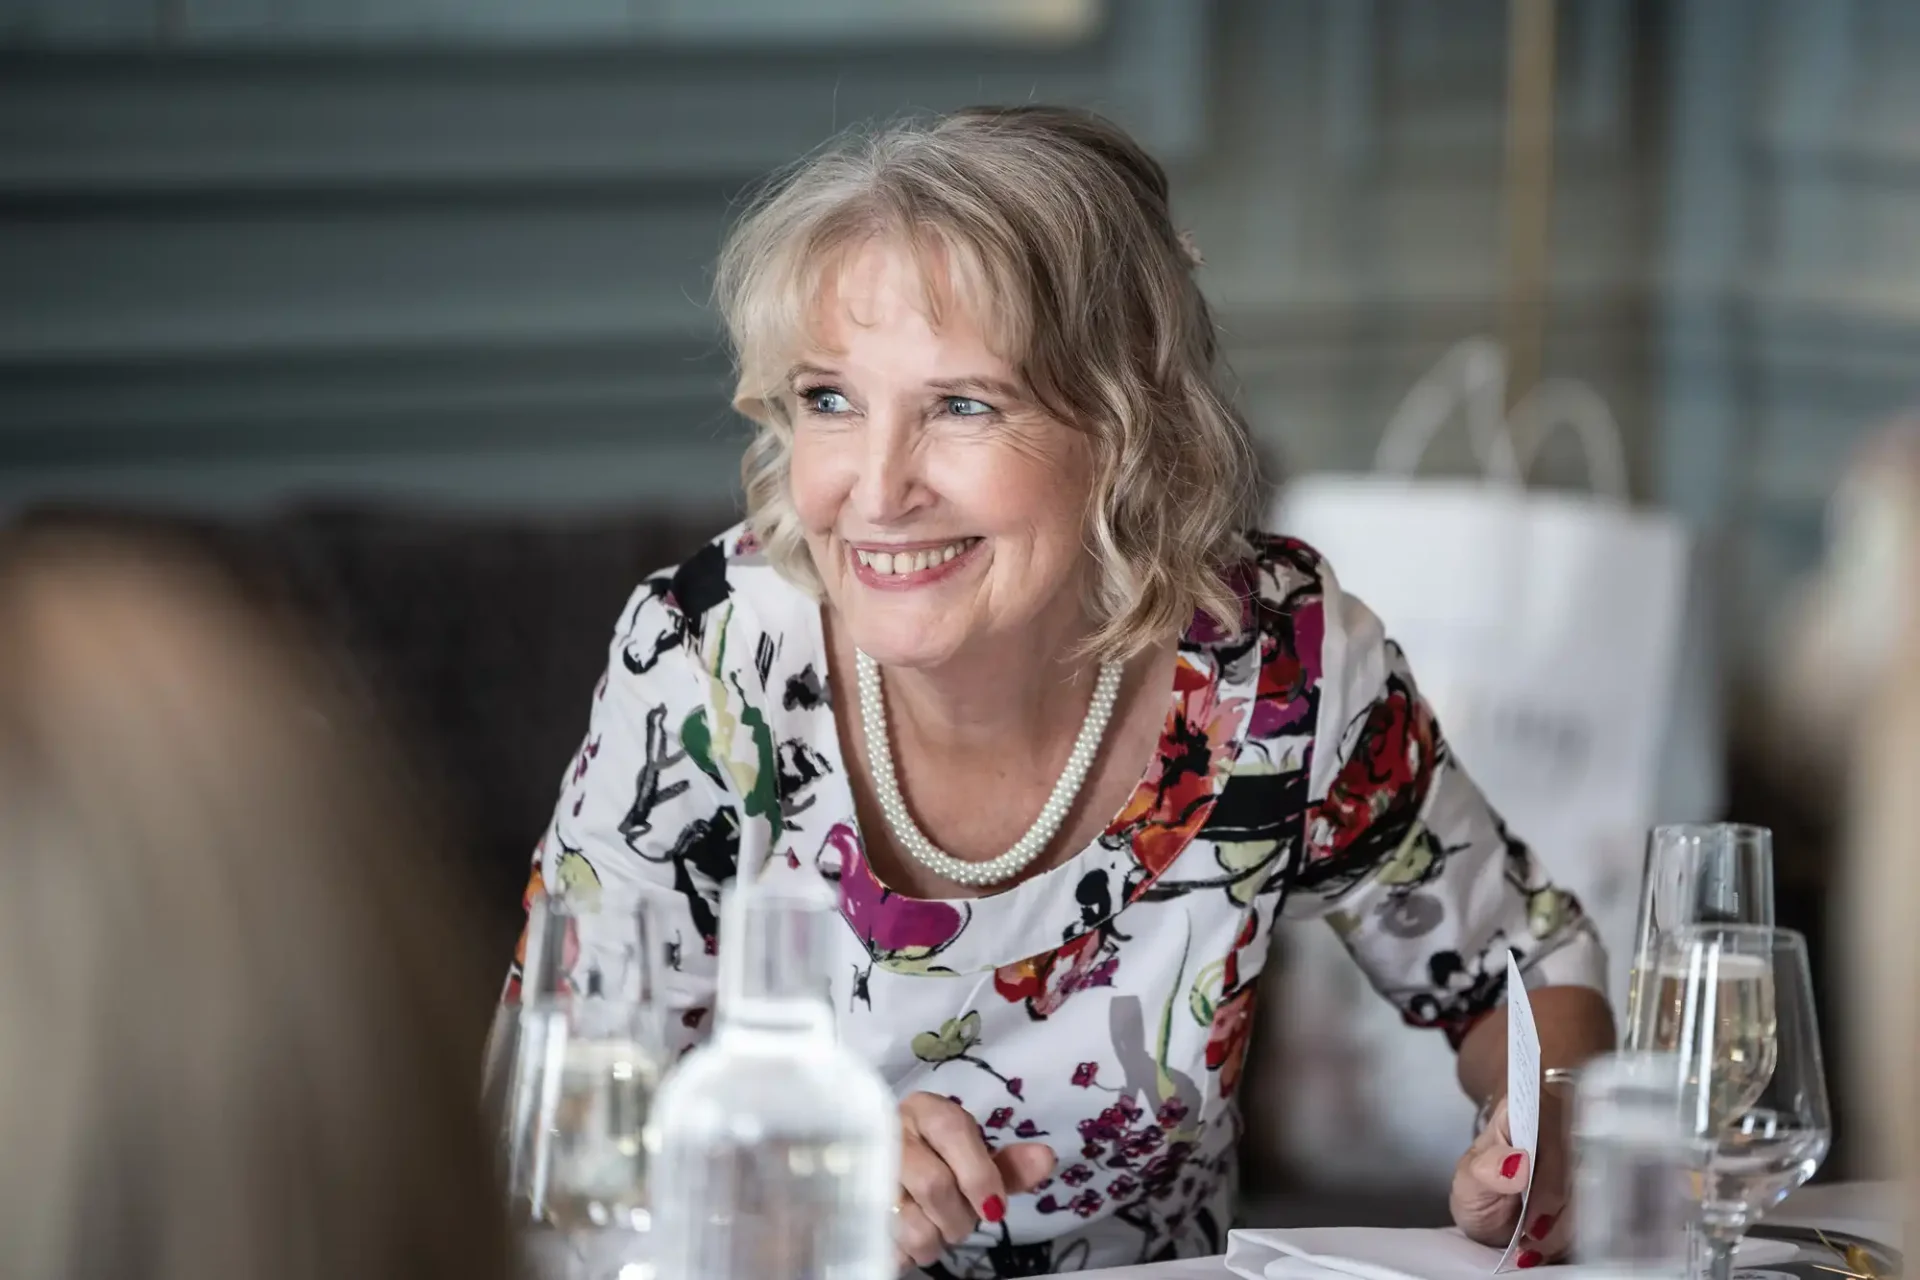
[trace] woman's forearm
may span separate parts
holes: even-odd
[[[1528,991],[1539,1034],[1543,1068],[1576,1066],[1616,1046],[1616,1034],[1611,1008],[1601,992],[1583,986],[1550,986]],[[1458,1077],[1465,1092],[1478,1104],[1505,1093],[1507,1066],[1507,1007],[1502,1005],[1475,1024],[1462,1043],[1458,1055]]]

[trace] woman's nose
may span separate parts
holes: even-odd
[[[925,492],[919,472],[920,463],[909,432],[902,425],[883,422],[873,422],[868,433],[854,492],[856,504],[862,518],[874,524],[896,523],[923,504]]]

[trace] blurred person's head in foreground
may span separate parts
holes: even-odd
[[[217,576],[180,552],[97,532],[39,529],[0,537],[0,855],[7,870],[0,933],[0,1273],[17,1280],[141,1275],[185,1280],[504,1276],[509,1265],[489,1148],[478,1115],[476,1055],[488,991],[417,828],[372,755],[373,736],[323,698],[310,656],[292,649]]]
[[[1848,1094],[1866,1102],[1851,1112],[1849,1136],[1876,1175],[1913,1171],[1920,1151],[1920,1093],[1914,1089],[1911,1065],[1920,1046],[1920,934],[1912,927],[1920,900],[1920,680],[1920,453],[1920,415],[1908,414],[1871,433],[1854,452],[1828,503],[1826,549],[1818,566],[1786,591],[1760,691],[1773,779],[1794,787],[1820,811],[1836,816],[1844,841],[1841,887],[1830,922],[1844,946],[1846,1009]]]

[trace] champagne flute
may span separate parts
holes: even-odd
[[[1790,930],[1750,925],[1694,925],[1672,931],[1661,938],[1638,1025],[1644,1045],[1674,1054],[1681,1088],[1683,1125],[1690,1134],[1713,1143],[1701,1185],[1697,1219],[1705,1273],[1715,1280],[1729,1280],[1734,1246],[1749,1227],[1813,1175],[1829,1148],[1832,1131],[1806,947],[1802,936]]]
[[[536,899],[530,915],[522,985],[505,1087],[503,1132],[510,1203],[544,1269],[580,1276],[632,1275],[643,1267],[649,1229],[644,1130],[665,1059],[663,1029],[654,995],[654,967],[645,901],[625,907],[606,906],[596,897],[552,895]]]
[[[1722,823],[1666,825],[1654,828],[1649,835],[1638,911],[1634,958],[1628,989],[1625,1049],[1651,1049],[1637,1039],[1642,1022],[1639,1015],[1662,934],[1692,924],[1774,925],[1772,831],[1763,827]]]

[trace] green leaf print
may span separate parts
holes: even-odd
[[[1228,888],[1229,896],[1243,907],[1250,904],[1264,883],[1263,873],[1272,863],[1279,849],[1279,842],[1270,839],[1247,841],[1222,841],[1216,845],[1216,858],[1222,868],[1234,877]]]
[[[683,720],[680,731],[683,748],[696,765],[718,785],[725,789],[727,782],[713,759],[713,745],[706,710],[698,707]]]
[[[979,1042],[981,1019],[979,1011],[971,1011],[960,1018],[947,1020],[938,1032],[923,1032],[912,1037],[911,1046],[917,1059],[933,1064],[955,1060],[967,1054]]]
[[[1557,889],[1549,887],[1536,891],[1530,895],[1528,906],[1529,929],[1534,938],[1546,938],[1558,931],[1565,922],[1569,914],[1569,903],[1567,895]]]
[[[1191,946],[1192,926],[1189,919],[1187,937],[1184,943],[1180,964],[1176,972],[1162,1016],[1155,1052],[1156,1085],[1161,1103],[1175,1096],[1177,1089],[1168,1065],[1173,1012],[1182,984]]]
[[[735,766],[736,779],[739,783],[745,812],[749,815],[766,816],[772,828],[772,841],[779,842],[783,826],[777,792],[777,766],[772,733],[759,708],[748,701],[736,675],[730,677],[741,700],[741,720],[751,732],[757,764],[750,778],[743,767]]]
[[[1201,1026],[1211,1026],[1217,1004],[1217,997],[1224,984],[1224,976],[1228,958],[1223,957],[1210,963],[1197,972],[1189,997],[1189,1006],[1195,1020]]]
[[[1416,822],[1410,829],[1392,858],[1376,875],[1377,882],[1390,886],[1418,883],[1425,877],[1432,866],[1434,858],[1433,842],[1428,839],[1425,825]]]
[[[970,1011],[960,1018],[946,1020],[938,1032],[923,1032],[912,1037],[911,1046],[916,1058],[935,1068],[954,1062],[967,1063],[1001,1082],[1011,1096],[1024,1100],[1023,1081],[1020,1077],[1008,1077],[971,1051],[979,1044],[981,1035],[981,1014],[977,1011]]]
[[[563,894],[587,911],[597,910],[601,901],[602,883],[596,871],[584,855],[577,851],[567,850],[557,861],[555,870],[558,887]]]

